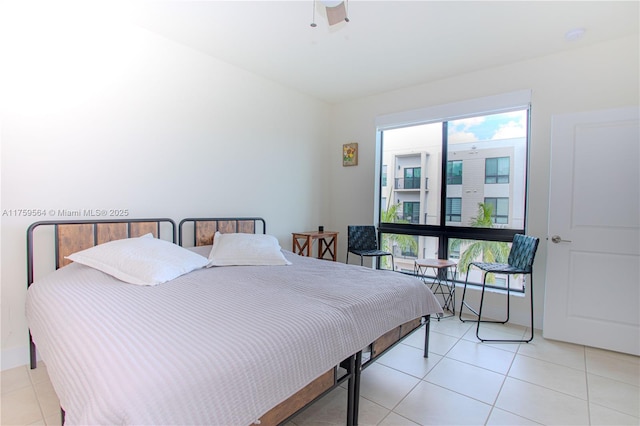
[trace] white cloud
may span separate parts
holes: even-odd
[[[471,132],[460,131],[458,132],[449,133],[448,138],[448,143],[460,143],[478,141],[477,136]]]
[[[477,135],[469,129],[482,125],[486,120],[484,116],[476,116],[478,117],[464,118],[466,119],[453,120],[449,122],[449,132],[448,139],[449,143],[461,143],[478,141]]]
[[[450,121],[449,124],[457,128],[461,126],[464,131],[474,126],[479,126],[485,122],[485,116],[478,116],[474,117]]]
[[[526,130],[524,126],[524,123],[512,121],[501,126],[495,133],[492,137],[493,140],[500,139],[515,138],[522,137],[526,136]]]

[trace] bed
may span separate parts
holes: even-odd
[[[346,424],[357,424],[360,371],[408,334],[425,324],[425,357],[428,351],[428,323],[430,315],[442,312],[439,302],[422,282],[410,276],[300,256],[276,247],[285,264],[225,265],[229,254],[240,253],[232,241],[265,241],[269,237],[263,218],[191,218],[181,221],[178,232],[172,219],[36,222],[27,229],[28,267],[27,317],[32,343],[32,368],[36,366],[35,346],[45,362],[67,424],[281,424],[338,385],[347,385],[348,405]],[[101,271],[77,255],[115,244],[158,244],[172,253],[163,260],[168,264],[183,256],[200,265],[171,279],[148,285],[134,285]],[[34,269],[43,263],[35,258],[37,233],[47,242],[52,231],[55,250],[55,271],[36,278]]]

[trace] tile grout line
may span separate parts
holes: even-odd
[[[500,387],[492,404],[491,403],[491,408],[483,424],[486,425],[491,417],[491,416],[496,408],[496,404],[504,388],[504,386],[508,377],[516,357],[520,348],[520,344],[519,343],[518,348],[515,352],[508,369],[503,376],[503,379]]]
[[[400,414],[395,412],[396,408],[423,382],[430,383],[425,380],[426,377],[441,361],[446,358],[446,354],[450,352],[453,347],[463,338],[459,337],[455,344],[448,349],[446,353],[442,355],[438,354],[434,354],[440,356],[440,358],[429,370],[424,377],[420,378],[401,371],[394,368],[393,367],[394,371],[398,371],[405,374],[418,379],[418,381],[400,400],[389,412],[406,419],[406,417]],[[388,413],[381,422],[389,416]],[[416,423],[412,420],[407,418],[411,422]],[[433,332],[437,332],[436,330],[430,330]],[[455,337],[454,335],[449,337]],[[443,332],[439,334],[444,334]]]
[[[587,355],[587,351],[585,347],[583,347],[583,356],[585,368],[584,371],[586,388],[587,416],[589,424],[590,426],[592,423],[591,414],[591,410],[589,382],[588,364]]]
[[[46,418],[43,409],[40,396],[36,387],[36,384],[30,370],[28,364],[27,367],[27,373],[29,380],[29,382],[35,395],[42,422],[46,425]]]

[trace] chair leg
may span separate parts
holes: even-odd
[[[468,304],[465,300],[467,286],[469,271],[467,271],[467,275],[463,289],[463,293],[461,302],[461,306],[459,314],[459,319],[463,322],[473,322],[496,323],[503,324],[509,321],[509,284],[507,287],[507,317],[504,321],[498,320],[481,320],[482,310],[483,305],[486,286],[486,282],[487,274],[484,274],[481,292],[481,297],[479,305],[479,310],[477,311]],[[464,306],[479,318],[475,320],[466,320],[462,318],[462,313]]]
[[[481,320],[482,311],[485,292],[486,286],[486,278],[487,274],[485,274],[483,281],[479,309],[478,314],[478,318],[476,326],[476,336],[480,341],[484,342],[489,340],[483,339],[479,336],[480,323],[494,323],[505,324],[509,319],[509,277],[507,277],[508,282],[507,287],[507,318],[503,321],[485,320]]]
[[[504,323],[508,322],[509,318],[509,293],[510,285],[509,276],[507,277],[508,281],[507,286],[507,318],[505,322],[495,321],[478,321],[476,329],[476,335],[478,339],[482,342],[514,343],[528,343],[533,340],[534,334],[534,320],[532,284],[532,274],[529,274],[531,283],[529,291],[530,303],[530,335],[528,339],[482,339],[479,335],[479,330],[480,322],[491,322]],[[480,310],[480,314],[482,310],[482,295],[481,299]],[[484,281],[483,283],[483,296],[484,294]]]
[[[533,290],[533,284],[532,286],[533,277],[532,279],[533,274],[532,273],[528,276],[530,276],[530,284],[529,288],[530,306],[530,335],[528,339],[529,340],[526,340],[527,343],[533,340],[534,334],[534,316],[533,293],[532,288]]]
[[[459,317],[460,321],[465,322],[469,321],[462,318],[462,313],[464,309],[465,306],[476,315],[478,314],[465,302],[465,298],[466,292],[469,273],[471,271],[467,270],[467,274],[465,279],[461,301],[461,305],[459,313]],[[469,265],[470,269],[471,265]]]
[[[532,271],[530,275],[529,273],[530,279],[529,291],[530,303],[530,310],[531,308],[530,315],[530,336],[528,340],[527,339],[527,343],[533,340],[534,334],[534,309],[533,286],[533,273]]]
[[[481,295],[480,305],[479,306],[480,308],[478,312],[468,304],[465,300],[466,293],[470,269],[472,265],[469,265],[469,269],[467,270],[467,274],[465,280],[461,302],[461,305],[459,313],[459,319],[463,322],[487,322],[486,320],[480,321],[485,288],[486,274],[484,276]],[[463,319],[462,314],[465,307],[475,315],[479,318],[475,320]]]

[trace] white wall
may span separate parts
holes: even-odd
[[[373,223],[374,187],[376,145],[375,120],[377,116],[525,89],[532,89],[532,109],[528,233],[541,238],[541,242],[534,266],[534,298],[536,315],[535,326],[542,329],[544,290],[549,179],[551,119],[556,114],[639,104],[639,42],[635,36],[510,65],[456,76],[429,84],[402,89],[339,105],[333,111],[332,151],[337,151],[344,142],[359,142],[359,166],[342,168],[338,163],[332,163],[331,217],[328,223],[332,229],[345,232],[348,224]],[[512,307],[512,322],[527,324],[527,310],[517,298]],[[346,252],[346,238],[339,240],[339,258],[344,259]]]
[[[188,216],[260,215],[266,219],[268,232],[278,237],[283,248],[291,249],[291,232],[315,228],[329,213],[322,200],[328,198],[328,185],[322,170],[329,157],[326,141],[330,106],[123,22],[71,22],[42,29],[46,21],[23,20],[11,30],[12,43],[4,52],[5,66],[0,79],[4,92],[0,122],[1,152],[1,212],[7,211],[1,222],[2,369],[28,363],[28,337],[24,309],[26,290],[25,241],[27,225],[37,220],[62,218],[50,215],[34,218],[11,215],[11,210],[20,209],[128,209],[131,217],[170,217],[177,221]]]

